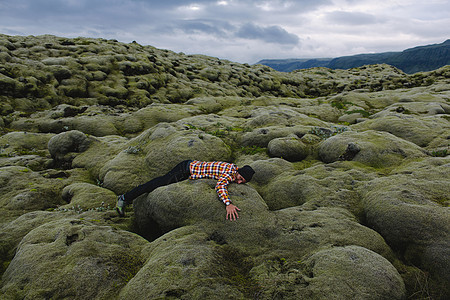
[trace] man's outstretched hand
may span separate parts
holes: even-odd
[[[237,220],[239,218],[237,210],[238,211],[240,211],[240,209],[234,205],[233,204],[229,204],[231,205],[226,206],[226,210],[227,214],[226,215],[226,219],[232,221]]]

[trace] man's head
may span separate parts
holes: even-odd
[[[236,183],[243,183],[248,182],[252,179],[253,175],[256,172],[249,166],[247,165],[243,167],[238,169],[237,171],[238,173],[236,177]]]

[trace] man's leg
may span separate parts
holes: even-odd
[[[136,187],[130,191],[124,194],[119,196],[116,208],[120,216],[124,216],[124,209],[126,205],[132,203],[133,200],[139,196],[145,193],[149,193],[159,187],[174,183],[188,179],[190,175],[190,171],[189,166],[192,160],[185,160],[177,165],[170,171],[166,174],[162,176],[153,179],[143,184]]]

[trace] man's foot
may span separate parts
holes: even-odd
[[[118,198],[116,206],[116,210],[121,218],[125,216],[125,208],[126,204],[125,202],[124,195],[120,195]]]

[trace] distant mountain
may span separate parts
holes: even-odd
[[[434,70],[446,65],[450,65],[450,39],[440,44],[436,44],[411,48],[400,52],[389,52],[373,54],[363,54],[333,58],[297,59],[265,59],[258,62],[258,64],[266,65],[278,71],[289,72],[299,69],[305,69],[315,67],[326,67],[332,69],[346,69],[358,67],[371,64],[388,64],[398,68],[405,72],[410,74],[418,72]]]

